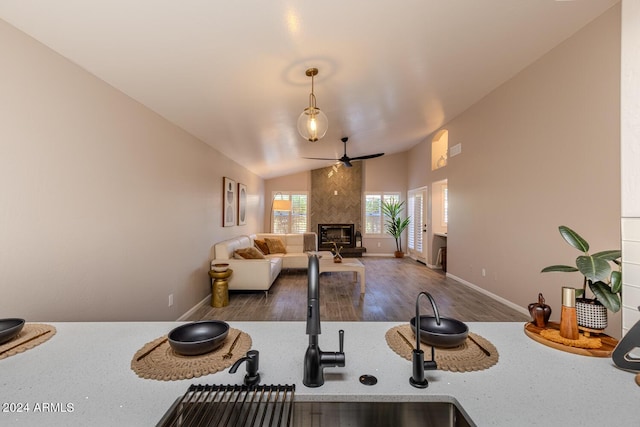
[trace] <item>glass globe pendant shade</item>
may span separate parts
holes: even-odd
[[[305,71],[306,76],[311,77],[311,92],[309,96],[309,105],[302,113],[298,119],[297,124],[298,131],[302,137],[311,142],[317,141],[326,134],[328,127],[328,120],[326,116],[316,105],[316,99],[314,93],[314,78],[318,73],[318,68],[310,68]]]
[[[310,106],[304,109],[298,119],[297,124],[298,131],[302,137],[311,142],[315,142],[324,137],[328,129],[328,120],[326,115],[317,107]]]

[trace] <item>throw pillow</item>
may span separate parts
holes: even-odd
[[[269,252],[269,248],[265,240],[257,239],[254,240],[255,245],[263,254],[267,255],[271,252]]]
[[[286,254],[286,249],[284,244],[281,239],[277,238],[265,238],[265,241],[268,247],[269,252],[270,254],[281,253]]]
[[[265,257],[257,248],[253,247],[247,247],[249,248],[245,248],[239,249],[234,252],[234,256],[236,255],[244,259],[265,259]]]

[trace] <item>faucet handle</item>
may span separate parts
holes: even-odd
[[[344,353],[344,330],[340,329],[342,330],[339,330],[339,351],[340,353]]]

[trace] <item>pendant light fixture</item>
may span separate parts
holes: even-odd
[[[309,141],[314,142],[319,140],[326,134],[328,127],[328,120],[326,116],[316,105],[316,99],[314,93],[314,78],[318,73],[318,68],[311,68],[306,70],[306,76],[311,77],[312,84],[311,88],[311,92],[309,96],[309,105],[301,114],[297,122],[297,127],[300,135]]]

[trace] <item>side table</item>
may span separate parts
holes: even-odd
[[[223,307],[229,305],[228,288],[228,278],[232,275],[233,269],[229,269],[222,272],[216,272],[212,270],[209,271],[209,275],[212,280],[212,288],[211,307]]]

